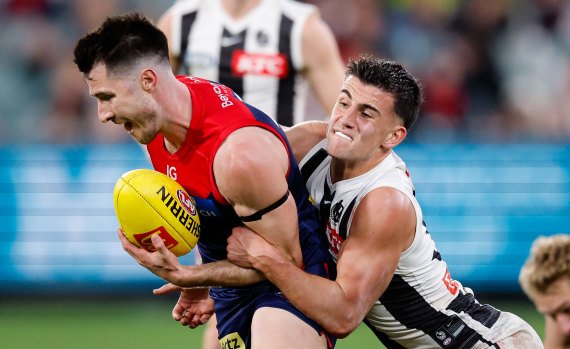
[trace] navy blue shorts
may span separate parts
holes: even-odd
[[[226,288],[212,288],[210,291],[210,296],[214,301],[214,305],[217,321],[218,336],[220,340],[221,347],[226,349],[235,348],[251,348],[251,324],[253,316],[256,310],[263,307],[271,307],[285,310],[295,315],[315,329],[319,335],[324,335],[327,337],[328,347],[333,349],[337,339],[327,334],[326,334],[323,328],[315,322],[307,317],[294,307],[280,291],[272,284],[268,282],[263,282],[258,284],[246,287]],[[328,277],[328,270],[323,263],[305,268],[306,271],[319,276]]]

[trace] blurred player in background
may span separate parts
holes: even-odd
[[[246,102],[263,111],[283,126],[289,126],[308,119],[323,119],[330,115],[343,79],[344,69],[336,41],[331,31],[321,18],[316,6],[291,0],[179,0],[159,19],[158,26],[167,35],[171,63],[174,74],[181,73],[219,82],[229,87]],[[208,323],[204,336],[203,349],[213,349],[218,347],[215,315]],[[305,116],[306,102],[309,96],[317,97],[324,112],[317,113],[318,109],[311,107],[315,114]],[[312,89],[313,94],[309,95],[308,84]]]
[[[328,117],[337,97],[337,92],[342,84],[344,68],[335,39],[331,31],[321,18],[315,6],[291,0],[179,0],[159,20],[158,25],[165,33],[168,39],[172,67],[175,74],[181,71],[185,74],[220,82],[234,90],[244,101],[263,111],[283,126],[289,126],[305,120],[308,81],[324,110],[320,118]],[[316,119],[316,115],[307,115],[311,119]]]
[[[316,210],[310,202],[302,178],[283,132],[274,121],[262,112],[244,103],[227,86],[190,76],[174,76],[169,61],[167,39],[160,30],[138,13],[108,18],[99,28],[80,39],[75,48],[75,62],[85,78],[91,95],[97,99],[99,120],[122,125],[137,142],[146,145],[155,170],[167,174],[178,182],[195,198],[200,211],[201,233],[198,245],[204,264],[184,267],[157,235],[151,239],[158,251],[151,253],[130,243],[119,229],[119,236],[125,250],[142,265],[158,276],[181,287],[218,286],[209,292],[218,321],[220,344],[226,347],[271,348],[331,348],[335,343],[315,322],[303,315],[281,296],[279,290],[255,270],[239,268],[227,261],[226,246],[232,227],[245,224],[276,246],[297,265],[326,277],[329,257],[322,239],[318,234],[319,227]],[[192,293],[192,297],[201,296],[194,305],[200,324],[208,319],[212,307],[207,288],[183,291]]]
[[[555,349],[570,348],[570,235],[564,234],[553,235],[553,236],[537,238],[533,244],[528,258],[520,272],[519,281],[524,291],[534,303],[538,311],[545,315],[545,339],[544,343],[546,349]]]
[[[286,132],[314,203],[318,207],[329,243],[329,251],[337,262],[337,276],[335,281],[308,274],[293,264],[274,246],[244,227],[236,227],[229,240],[228,258],[240,266],[256,268],[281,289],[287,298],[299,309],[337,337],[346,337],[364,320],[387,348],[542,348],[542,343],[533,328],[517,316],[477,302],[471,290],[452,278],[423,221],[422,211],[415,197],[415,190],[405,164],[392,149],[402,142],[418,116],[422,99],[419,84],[399,63],[363,56],[358,60],[349,62],[346,77],[328,126],[323,122],[309,122],[292,127]]]

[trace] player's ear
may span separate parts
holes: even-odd
[[[153,90],[156,86],[157,82],[158,79],[157,74],[154,70],[149,68],[144,68],[146,69],[142,70],[139,76],[139,84],[141,88],[145,91],[149,92]]]
[[[389,149],[393,148],[402,142],[405,138],[407,134],[407,132],[406,128],[402,125],[397,125],[388,136],[383,143],[382,146]]]

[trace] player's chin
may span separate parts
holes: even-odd
[[[327,153],[331,156],[337,158],[342,158],[345,153],[347,152],[347,147],[351,146],[350,145],[349,143],[348,145],[346,140],[340,140],[340,142],[332,141],[334,142],[329,142],[327,146]]]
[[[355,143],[353,139],[349,139],[344,137],[334,135],[336,136],[329,138],[327,150],[330,148],[338,152],[347,151],[355,146]]]
[[[136,141],[144,145],[146,145],[153,141],[156,138],[157,134],[155,133],[148,133],[140,132],[140,130],[131,130],[129,133]]]

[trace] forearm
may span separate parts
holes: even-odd
[[[200,286],[213,287],[231,287],[248,285],[262,281],[266,279],[262,273],[253,269],[242,268],[229,262],[228,259],[205,264],[187,266],[183,266],[181,270],[168,281],[180,287],[196,287]]]
[[[254,260],[253,266],[264,274],[272,283],[276,285],[299,310],[322,326],[326,331],[339,338],[343,338],[353,331],[360,323],[368,311],[359,301],[354,302],[345,292],[340,284],[334,281],[305,272],[297,267],[281,255],[269,257],[261,256]]]

